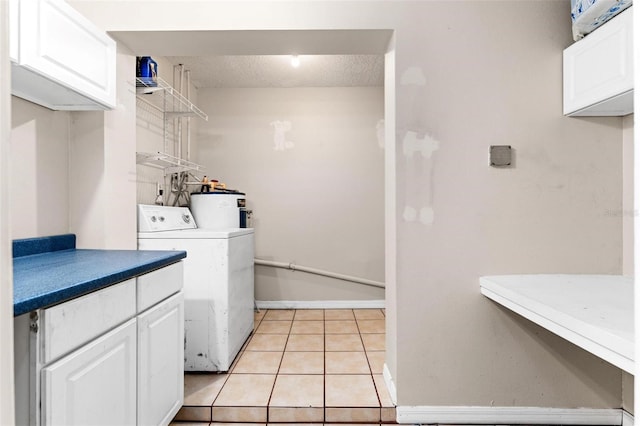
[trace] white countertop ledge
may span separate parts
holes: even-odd
[[[629,373],[634,375],[633,278],[615,275],[597,275],[543,274],[541,275],[505,275],[480,277],[480,285],[482,294],[489,298],[552,332]]]

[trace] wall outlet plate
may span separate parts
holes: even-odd
[[[512,149],[510,145],[491,145],[489,151],[489,162],[490,166],[497,167],[504,167],[511,166],[512,162]]]

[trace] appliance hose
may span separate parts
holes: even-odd
[[[376,281],[363,278],[346,275],[300,265],[296,265],[293,263],[280,262],[258,259],[254,259],[254,265],[266,266],[304,272],[317,275],[333,278],[379,288],[385,288],[385,284],[381,282]]]

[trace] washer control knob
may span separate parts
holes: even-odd
[[[157,220],[156,216],[151,216],[150,218],[151,222],[155,223]]]
[[[183,214],[182,217],[183,221],[188,224],[189,223],[191,222],[191,218],[190,215],[186,214]]]
[[[159,218],[160,222],[164,222],[165,221],[165,217],[164,216],[160,216]]]

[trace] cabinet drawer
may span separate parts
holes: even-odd
[[[46,364],[56,359],[62,355],[84,344],[135,316],[135,278],[123,282],[49,308],[42,310],[41,324],[43,341],[42,362]]]
[[[137,278],[137,309],[138,313],[143,311],[181,290],[183,286],[183,262],[180,261],[169,266],[148,273]]]

